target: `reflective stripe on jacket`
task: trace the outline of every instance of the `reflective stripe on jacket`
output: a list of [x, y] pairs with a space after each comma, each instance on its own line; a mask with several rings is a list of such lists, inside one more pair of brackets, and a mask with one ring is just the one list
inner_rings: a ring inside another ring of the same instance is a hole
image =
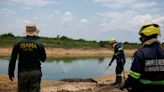
[[[134, 88], [132, 87], [138, 88], [136, 87], [141, 87], [149, 89], [151, 86], [151, 90], [153, 87], [157, 87], [161, 86], [163, 87], [160, 87], [164, 89], [164, 50], [158, 45], [160, 45], [158, 40], [157, 39], [153, 39], [145, 43], [143, 47], [143, 48], [140, 49], [135, 53], [133, 57], [133, 62], [130, 71], [129, 76], [125, 83], [125, 86]], [[155, 85], [157, 86], [152, 86]]]

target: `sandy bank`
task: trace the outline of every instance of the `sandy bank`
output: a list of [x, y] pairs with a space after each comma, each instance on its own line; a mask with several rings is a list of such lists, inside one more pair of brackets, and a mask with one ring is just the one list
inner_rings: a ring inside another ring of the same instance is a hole
[[[92, 56], [98, 57], [96, 56], [102, 57], [111, 56], [113, 55], [113, 51], [110, 49], [105, 49], [107, 48], [101, 49], [81, 49], [75, 48], [77, 49], [72, 49], [56, 48], [46, 48], [46, 52], [48, 57], [94, 57]], [[0, 56], [10, 56], [11, 54], [12, 48], [0, 48]], [[132, 56], [133, 54], [136, 50], [137, 49], [125, 49], [125, 55], [128, 56]]]
[[[122, 91], [117, 88], [112, 87], [114, 86], [109, 85], [114, 82], [115, 77], [114, 73], [113, 75], [104, 75], [100, 77], [98, 77], [92, 78], [97, 81], [97, 83], [91, 82], [69, 82], [55, 81], [55, 80], [53, 81], [43, 80], [41, 84], [41, 92], [127, 92], [126, 90]], [[9, 80], [7, 75], [5, 74], [0, 74], [0, 92], [16, 92], [17, 86], [17, 79], [14, 80], [14, 82], [12, 82]]]

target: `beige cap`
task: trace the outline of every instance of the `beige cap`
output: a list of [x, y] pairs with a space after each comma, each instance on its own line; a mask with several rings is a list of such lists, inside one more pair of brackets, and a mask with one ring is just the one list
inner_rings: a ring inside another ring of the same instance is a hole
[[37, 36], [39, 32], [36, 26], [36, 24], [32, 23], [27, 23], [26, 26], [26, 32], [23, 34], [27, 35], [32, 36]]

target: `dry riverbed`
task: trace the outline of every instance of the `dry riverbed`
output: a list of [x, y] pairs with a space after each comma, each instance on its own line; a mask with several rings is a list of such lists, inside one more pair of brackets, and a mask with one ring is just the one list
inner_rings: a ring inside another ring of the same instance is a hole
[[[96, 81], [98, 82], [96, 83], [97, 82], [87, 81], [74, 81], [68, 82], [60, 81], [50, 80], [52, 81], [48, 80], [42, 80], [41, 85], [41, 92], [127, 92], [126, 90], [122, 91], [117, 88], [114, 87], [110, 85], [110, 84], [114, 82], [115, 76], [116, 75], [113, 74], [109, 75], [104, 75], [99, 77], [91, 78]], [[16, 92], [17, 90], [17, 79], [15, 78], [14, 82], [12, 82], [9, 80], [7, 75], [5, 74], [0, 74], [0, 92]]]

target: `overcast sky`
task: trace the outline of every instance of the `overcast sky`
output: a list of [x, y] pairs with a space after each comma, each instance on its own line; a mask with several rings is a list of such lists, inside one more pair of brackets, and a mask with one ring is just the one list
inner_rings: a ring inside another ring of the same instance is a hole
[[57, 35], [70, 37], [71, 38], [78, 39], [82, 38], [88, 40], [108, 40], [114, 38], [122, 42], [128, 41], [131, 42], [139, 42], [138, 37], [138, 32], [141, 26], [145, 22], [151, 22], [158, 23], [161, 27], [162, 36], [158, 38], [164, 42], [164, 0], [0, 0], [0, 34], [11, 32], [15, 35], [19, 36], [23, 36], [23, 32], [25, 31], [25, 24], [31, 21], [35, 23], [40, 31], [40, 36], [57, 37]]

